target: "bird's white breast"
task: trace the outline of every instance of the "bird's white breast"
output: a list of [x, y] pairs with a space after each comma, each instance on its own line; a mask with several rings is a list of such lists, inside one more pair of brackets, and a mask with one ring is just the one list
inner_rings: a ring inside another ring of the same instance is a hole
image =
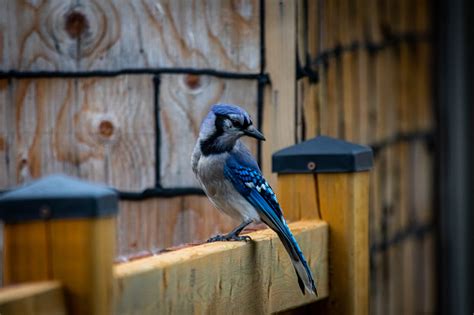
[[204, 190], [211, 201], [217, 208], [235, 219], [243, 221], [251, 219], [256, 221], [260, 220], [259, 216], [254, 207], [235, 189], [233, 185], [224, 175], [224, 164], [230, 153], [223, 153], [206, 156], [200, 156], [196, 164], [196, 175]]

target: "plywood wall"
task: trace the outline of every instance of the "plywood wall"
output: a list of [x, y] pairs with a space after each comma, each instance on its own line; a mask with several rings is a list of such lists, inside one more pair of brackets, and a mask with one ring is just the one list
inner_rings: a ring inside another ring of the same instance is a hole
[[[137, 194], [158, 184], [165, 188], [198, 187], [190, 168], [190, 155], [198, 133], [200, 122], [213, 103], [222, 102], [241, 104], [257, 120], [257, 81], [255, 76], [260, 70], [260, 4], [258, 0], [241, 1], [18, 1], [2, 0], [0, 14], [0, 190], [5, 190], [47, 174], [60, 172], [109, 185], [120, 190]], [[214, 234], [231, 229], [235, 223], [223, 216], [203, 196], [179, 196], [172, 198], [153, 198], [141, 201], [122, 201], [119, 219], [119, 257], [146, 251], [158, 251], [171, 246], [194, 241], [202, 241]], [[257, 153], [256, 141], [247, 141], [253, 152]], [[235, 79], [233, 75], [250, 74], [246, 79]], [[215, 71], [232, 75], [212, 75]], [[195, 73], [203, 70], [210, 75]]]

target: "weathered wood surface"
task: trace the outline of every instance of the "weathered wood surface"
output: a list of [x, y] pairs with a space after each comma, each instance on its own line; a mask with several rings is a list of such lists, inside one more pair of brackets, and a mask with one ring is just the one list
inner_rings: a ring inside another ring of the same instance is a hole
[[[318, 115], [303, 113], [301, 119], [305, 126], [316, 126], [316, 134], [336, 135], [360, 143], [382, 145], [375, 159], [375, 167], [370, 190], [370, 239], [374, 249], [372, 256], [371, 309], [374, 314], [423, 313], [434, 309], [425, 302], [433, 300], [434, 286], [433, 274], [422, 270], [432, 270], [433, 252], [430, 248], [432, 233], [421, 236], [408, 231], [408, 236], [403, 236], [406, 228], [433, 223], [432, 152], [427, 151], [426, 140], [395, 139], [400, 133], [429, 132], [434, 129], [432, 89], [429, 79], [432, 75], [432, 46], [426, 36], [432, 32], [431, 15], [432, 5], [427, 1], [392, 1], [343, 0], [339, 1], [317, 1], [318, 14], [314, 15], [319, 31], [310, 38], [318, 39], [318, 50], [308, 49], [319, 75], [317, 87], [317, 100], [312, 103]], [[325, 56], [327, 60], [315, 58], [323, 52], [331, 52], [338, 47], [348, 47], [353, 43], [358, 43], [360, 47]], [[301, 87], [305, 84], [298, 82], [298, 109], [303, 106], [305, 92]], [[403, 39], [405, 34], [416, 34], [420, 38], [416, 41]], [[378, 245], [398, 239], [402, 235], [401, 239], [386, 247]], [[365, 46], [367, 42], [374, 43], [373, 50]], [[389, 41], [400, 36], [400, 42]], [[382, 44], [388, 40], [389, 45]]]
[[[251, 243], [237, 242], [226, 242], [201, 245], [127, 263], [116, 265], [115, 274], [118, 290], [117, 303], [117, 314], [169, 314], [173, 313], [186, 314], [230, 313], [235, 314], [265, 314], [279, 311], [317, 300], [313, 295], [303, 295], [299, 289], [295, 273], [287, 254], [275, 233], [267, 229], [248, 234], [254, 239]], [[328, 296], [327, 257], [328, 225], [322, 221], [300, 221], [289, 225], [308, 260], [316, 279], [320, 299]]]
[[127, 260], [129, 256], [146, 255], [159, 252], [167, 248], [185, 243], [202, 242], [217, 234], [227, 233], [240, 223], [235, 221], [212, 206], [207, 198], [202, 196], [184, 196], [186, 197], [162, 198], [154, 198], [141, 201], [121, 201], [120, 206], [120, 212], [118, 218], [118, 232], [117, 236], [118, 248], [117, 254], [120, 260]]
[[0, 70], [35, 71], [71, 71], [120, 70], [126, 68], [182, 67], [213, 68], [227, 71], [258, 72], [260, 64], [259, 13], [259, 0], [237, 1], [216, 1], [212, 0], [184, 1], [165, 0], [161, 1], [149, 0], [140, 1], [80, 0], [28, 1], [2, 0], [0, 15]]
[[[318, 102], [319, 84], [311, 81], [309, 77], [303, 77], [298, 80], [296, 89], [297, 99], [297, 120], [296, 124], [297, 128], [297, 142], [312, 138], [318, 134], [320, 126], [319, 121], [319, 109]], [[298, 55], [299, 63], [301, 67], [307, 66], [311, 69], [311, 60], [310, 56], [318, 54], [319, 44], [319, 26], [317, 18], [318, 14], [318, 5], [317, 1], [312, 1], [306, 2], [302, 0], [297, 2], [297, 27]]]
[[[388, 143], [376, 157], [376, 172], [372, 175], [370, 220], [371, 244], [377, 244], [397, 235], [413, 214], [417, 223], [432, 223], [432, 153], [421, 143], [402, 149], [390, 140], [399, 132], [424, 132], [433, 130], [434, 124], [431, 95], [432, 47], [429, 41], [395, 43], [370, 51], [363, 44], [369, 41], [378, 44], [394, 35], [410, 33], [428, 34], [432, 28], [429, 1], [370, 1], [364, 0], [308, 1], [308, 21], [302, 20], [304, 1], [269, 1], [265, 2], [266, 69], [273, 83], [266, 87], [263, 123], [268, 140], [263, 146], [263, 170], [274, 186], [276, 177], [270, 175], [270, 155], [277, 149], [321, 133], [335, 135], [362, 143]], [[243, 72], [259, 70], [259, 4], [256, 0], [245, 2], [194, 1], [192, 7], [185, 1], [152, 2], [72, 1], [24, 2], [4, 0], [0, 16], [0, 70], [38, 70], [61, 71], [117, 70], [131, 68], [191, 66]], [[62, 79], [0, 80], [0, 169], [0, 190], [50, 171], [62, 171], [105, 182], [127, 190], [139, 190], [154, 183], [154, 133], [147, 130], [154, 115], [151, 77], [124, 76], [107, 79]], [[228, 231], [234, 223], [213, 209], [204, 197], [178, 197], [173, 199], [123, 203], [120, 220], [119, 253], [125, 255], [147, 250], [155, 251], [184, 242], [203, 240], [216, 233]], [[429, 312], [434, 305], [433, 236], [428, 234], [420, 238], [402, 240], [394, 249], [376, 251], [374, 255], [372, 305], [375, 313], [397, 313], [402, 307], [407, 312]], [[162, 103], [199, 107], [213, 93], [238, 100], [255, 99], [247, 95], [256, 91], [255, 86], [246, 81], [232, 82], [223, 90], [213, 88], [227, 85], [230, 80], [216, 80], [216, 85], [208, 84], [210, 94], [189, 92], [204, 91], [201, 79], [179, 81], [187, 76], [162, 76]], [[318, 64], [319, 83], [311, 85], [306, 77], [295, 83], [295, 58], [303, 59], [306, 48], [313, 61], [318, 54], [354, 42], [362, 44], [359, 49], [329, 56], [327, 62]], [[173, 134], [159, 158], [169, 161], [180, 148], [179, 164], [189, 166], [185, 148], [175, 144], [180, 135]], [[102, 124], [103, 137], [98, 137], [90, 118], [100, 112], [110, 123]], [[163, 177], [163, 184], [185, 184], [185, 173], [177, 179]], [[123, 134], [122, 112], [129, 109], [123, 116], [135, 126]], [[83, 95], [88, 95], [87, 117], [83, 116]], [[112, 94], [127, 89], [128, 100], [124, 96], [113, 98]], [[117, 122], [118, 137], [107, 136]], [[115, 111], [109, 106], [113, 103], [126, 106]], [[80, 126], [75, 132], [56, 132]], [[176, 105], [170, 112], [179, 113]], [[197, 116], [190, 119], [195, 125]], [[43, 126], [51, 121], [51, 128]]]
[[270, 184], [276, 186], [276, 176], [271, 173], [271, 155], [276, 151], [294, 143], [296, 138], [295, 114], [296, 108], [296, 93], [295, 89], [296, 69], [296, 1], [287, 0], [281, 1], [265, 0], [265, 40], [266, 66], [265, 71], [271, 76], [271, 84], [266, 86], [264, 96], [264, 120], [263, 133], [269, 136], [263, 144], [263, 155], [262, 166], [263, 172]]
[[[257, 112], [257, 82], [253, 80], [242, 80], [222, 79], [210, 76], [184, 75], [161, 75], [159, 96], [160, 124], [160, 182], [163, 187], [200, 187], [190, 167], [190, 159], [199, 131], [201, 123], [212, 105], [216, 103], [227, 103], [241, 105], [250, 115], [256, 126], [258, 121]], [[256, 156], [257, 140], [246, 137], [242, 139]]]
[[63, 315], [67, 314], [64, 299], [64, 293], [63, 288], [60, 282], [52, 281], [47, 281], [43, 282], [36, 282], [0, 288], [0, 313], [3, 315]]
[[6, 166], [0, 176], [1, 190], [53, 172], [61, 172], [91, 180], [103, 182], [123, 190], [140, 190], [154, 185], [155, 138], [152, 78], [148, 76], [132, 76], [111, 78], [71, 79], [31, 79], [2, 81], [0, 112], [5, 120], [3, 135], [3, 147], [0, 164]]

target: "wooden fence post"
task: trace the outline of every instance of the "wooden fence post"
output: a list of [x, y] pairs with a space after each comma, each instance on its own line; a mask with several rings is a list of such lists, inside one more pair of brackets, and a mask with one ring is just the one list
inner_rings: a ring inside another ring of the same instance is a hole
[[369, 235], [368, 224], [369, 172], [373, 163], [372, 151], [370, 148], [323, 136], [319, 136], [313, 139], [279, 151], [273, 155], [273, 171], [278, 173], [278, 184], [279, 198], [286, 217], [291, 220], [319, 218], [329, 223], [329, 298], [310, 305], [310, 310], [322, 314], [368, 314], [369, 284]]
[[115, 253], [115, 218], [118, 207], [117, 195], [112, 190], [61, 175], [52, 175], [0, 196], [0, 219], [4, 221], [4, 285], [52, 279], [60, 281], [64, 287], [67, 307], [70, 314], [113, 314], [113, 261]]

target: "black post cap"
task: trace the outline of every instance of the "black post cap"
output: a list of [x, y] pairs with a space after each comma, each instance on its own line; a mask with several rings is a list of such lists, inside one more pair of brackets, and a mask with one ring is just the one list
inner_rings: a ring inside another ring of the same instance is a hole
[[281, 150], [273, 154], [272, 159], [272, 171], [279, 173], [321, 173], [365, 171], [371, 169], [373, 165], [373, 157], [372, 148], [325, 136], [319, 136], [312, 139]]
[[118, 198], [115, 191], [106, 187], [63, 175], [50, 175], [8, 192], [0, 196], [0, 220], [10, 223], [35, 220], [69, 218], [94, 218], [115, 215], [118, 209]]

